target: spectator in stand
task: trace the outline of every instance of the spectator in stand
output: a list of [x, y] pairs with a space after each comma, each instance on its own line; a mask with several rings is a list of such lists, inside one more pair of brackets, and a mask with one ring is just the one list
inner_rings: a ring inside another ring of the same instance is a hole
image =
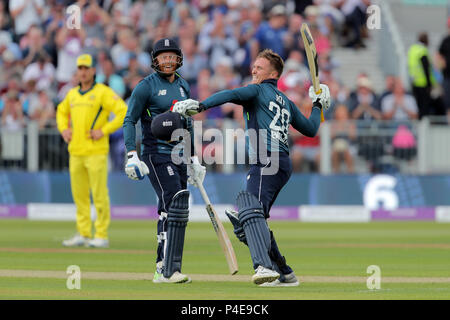
[[357, 134], [356, 126], [353, 121], [350, 120], [348, 109], [345, 104], [339, 104], [335, 110], [335, 120], [331, 124], [332, 155], [332, 165], [334, 173], [339, 173], [341, 170], [341, 163], [344, 162], [346, 166], [346, 172], [350, 173], [354, 173], [354, 154], [357, 152], [351, 144], [356, 140]]
[[55, 105], [49, 97], [46, 91], [41, 89], [37, 91], [37, 99], [33, 100], [31, 104], [28, 112], [30, 120], [38, 121], [39, 130], [48, 127], [55, 127], [55, 119]]
[[218, 91], [235, 88], [240, 85], [241, 79], [233, 70], [233, 60], [229, 57], [225, 56], [216, 62], [216, 66], [214, 70], [214, 75], [210, 78], [210, 83], [214, 91]]
[[443, 100], [447, 115], [447, 121], [450, 125], [450, 16], [447, 21], [447, 34], [440, 44], [437, 55], [439, 68], [442, 70], [443, 80], [443, 85], [442, 83], [443, 91]]
[[304, 21], [301, 15], [297, 14], [292, 14], [288, 19], [288, 31], [285, 37], [285, 45], [286, 53], [288, 57], [292, 51], [297, 51], [304, 52], [304, 47], [302, 39], [300, 30], [301, 26]]
[[20, 48], [18, 44], [12, 41], [12, 38], [10, 32], [1, 30], [0, 33], [0, 56], [6, 50], [12, 51], [10, 52], [13, 53], [15, 60], [22, 60], [22, 53]]
[[198, 52], [194, 37], [190, 37], [186, 38], [180, 38], [180, 46], [182, 50], [183, 54], [183, 64], [179, 70], [180, 75], [187, 81], [191, 88], [191, 92], [197, 90], [197, 76], [202, 69], [208, 64], [206, 57]]
[[57, 95], [56, 100], [59, 102], [61, 102], [65, 97], [70, 90], [71, 89], [79, 85], [79, 81], [76, 73], [74, 73], [70, 81], [59, 89]]
[[55, 4], [50, 7], [50, 12], [47, 18], [43, 24], [45, 33], [44, 33], [46, 45], [46, 50], [51, 58], [51, 63], [55, 66], [57, 65], [58, 57], [58, 52], [55, 40], [58, 30], [66, 26], [66, 20], [64, 15], [65, 13], [64, 0], [57, 0]]
[[402, 81], [397, 77], [394, 82], [394, 90], [392, 94], [386, 96], [381, 102], [381, 107], [383, 119], [388, 120], [403, 121], [414, 120], [418, 118], [418, 107], [414, 98], [414, 97], [406, 93]]
[[31, 26], [26, 35], [22, 38], [20, 42], [20, 46], [22, 49], [22, 56], [24, 57], [22, 62], [24, 67], [31, 63], [36, 61], [37, 56], [38, 52], [44, 51], [48, 54], [50, 50], [47, 44], [41, 28], [35, 25]]
[[318, 25], [317, 24], [314, 24], [310, 25], [310, 31], [315, 43], [316, 49], [318, 56], [326, 54], [328, 54], [331, 49], [331, 44], [329, 40], [320, 30]]
[[24, 127], [25, 123], [25, 118], [23, 113], [22, 106], [19, 99], [19, 92], [11, 90], [13, 91], [8, 91], [4, 100], [4, 106], [1, 112], [1, 127], [12, 131], [20, 129]]
[[62, 28], [57, 31], [55, 40], [58, 50], [58, 63], [56, 67], [56, 79], [58, 83], [58, 89], [59, 89], [71, 80], [72, 76], [76, 71], [76, 59], [82, 52], [84, 44], [85, 34], [83, 29], [73, 29]]
[[394, 157], [401, 160], [406, 160], [408, 161], [415, 157], [417, 153], [417, 146], [416, 139], [413, 134], [404, 123], [398, 126], [398, 127], [392, 139], [393, 153]]
[[345, 17], [345, 24], [347, 28], [348, 40], [345, 46], [357, 49], [360, 48], [365, 48], [365, 45], [363, 41], [362, 30], [365, 26], [366, 20], [367, 20], [366, 11], [371, 2], [370, 0], [344, 0], [341, 9]]
[[[319, 6], [315, 5], [310, 5], [312, 6], [308, 6], [305, 10], [305, 21], [311, 28], [311, 26], [315, 26], [319, 31], [319, 33], [328, 37], [329, 31], [325, 22], [325, 20], [321, 15]], [[314, 36], [313, 34], [313, 38], [315, 39]]]
[[93, 56], [97, 55], [99, 50], [103, 47], [103, 41], [105, 38], [105, 26], [109, 24], [111, 20], [108, 14], [98, 5], [97, 1], [92, 1], [88, 7], [84, 11], [83, 23], [83, 27], [85, 31], [86, 36], [84, 45], [85, 45], [84, 51], [89, 54]]
[[124, 73], [129, 66], [130, 55], [135, 55], [139, 65], [146, 73], [150, 72], [151, 59], [150, 54], [141, 50], [137, 37], [132, 33], [130, 33], [128, 38], [125, 39], [124, 46], [123, 50], [119, 53], [116, 57], [113, 61], [118, 71]]
[[[312, 171], [318, 172], [320, 165], [320, 135], [318, 134], [312, 138], [303, 135], [291, 127], [290, 130], [290, 136], [292, 140], [291, 145], [292, 145], [290, 155], [292, 163], [293, 172]], [[296, 92], [290, 92], [288, 98], [297, 105], [304, 116], [308, 118], [312, 109], [312, 101], [307, 96], [303, 97]]]
[[251, 45], [252, 60], [253, 62], [258, 52], [264, 49], [270, 49], [281, 56], [284, 61], [287, 57], [287, 53], [285, 47], [286, 36], [288, 31], [287, 26], [287, 14], [285, 6], [281, 5], [275, 5], [269, 12], [269, 17], [268, 21], [263, 21], [256, 32]]
[[44, 7], [44, 0], [9, 0], [9, 6], [10, 14], [14, 22], [14, 31], [16, 38], [16, 42], [19, 42], [21, 37], [24, 36], [32, 25], [40, 25], [42, 21], [41, 22], [41, 17], [43, 13]]
[[15, 77], [21, 77], [24, 69], [20, 61], [16, 59], [15, 55], [8, 49], [2, 52], [0, 59], [1, 66], [0, 67], [0, 90], [2, 90], [9, 80]]
[[96, 79], [95, 79], [97, 83], [102, 83], [109, 87], [117, 94], [122, 98], [124, 96], [126, 88], [125, 89], [125, 84], [121, 76], [115, 72], [115, 67], [111, 59], [105, 59], [102, 63], [101, 67], [102, 73], [96, 75]]
[[309, 70], [304, 63], [303, 54], [299, 51], [291, 51], [289, 58], [285, 62], [284, 67], [284, 71], [282, 75], [278, 81], [278, 88], [283, 92], [291, 90], [303, 91], [303, 83], [310, 83], [310, 75]]
[[381, 120], [382, 116], [381, 112], [377, 108], [377, 98], [372, 88], [372, 83], [366, 75], [359, 75], [357, 82], [357, 90], [351, 93], [347, 104], [351, 113], [351, 118], [357, 120]]
[[131, 53], [129, 57], [129, 66], [126, 70], [123, 76], [123, 80], [125, 83], [126, 89], [124, 97], [124, 101], [125, 100], [131, 95], [133, 84], [137, 78], [138, 80], [139, 81], [145, 77], [148, 73], [140, 67], [140, 66], [137, 59], [137, 55], [133, 53]]
[[434, 114], [433, 105], [433, 101], [431, 95], [431, 91], [436, 84], [436, 80], [433, 74], [431, 62], [428, 49], [428, 35], [425, 31], [418, 35], [418, 42], [411, 46], [408, 51], [408, 61], [409, 75], [412, 81], [412, 91], [417, 103], [419, 110], [419, 119], [425, 116]]
[[201, 31], [199, 35], [199, 50], [208, 56], [209, 62], [209, 66], [211, 69], [215, 69], [216, 65], [221, 58], [225, 56], [231, 57], [238, 48], [238, 42], [233, 33], [233, 28], [225, 23], [225, 15], [220, 10], [216, 10], [214, 14], [214, 19], [206, 24]]
[[[393, 93], [396, 77], [395, 75], [387, 75], [385, 78], [385, 86], [384, 90], [380, 95], [378, 100], [380, 104], [382, 103], [383, 99], [387, 96]], [[380, 111], [381, 109], [381, 105], [379, 107]]]
[[12, 30], [13, 26], [13, 21], [11, 17], [7, 11], [6, 4], [6, 0], [2, 0], [4, 1], [0, 1], [0, 30], [8, 30], [8, 31]]
[[152, 27], [156, 26], [160, 18], [164, 16], [164, 3], [159, 0], [136, 0], [133, 5], [130, 13], [134, 16], [134, 20], [137, 24], [136, 26], [138, 30], [145, 30], [150, 24]]
[[[53, 89], [54, 80], [55, 78], [55, 69], [53, 65], [49, 61], [49, 57], [44, 51], [36, 52], [36, 62], [29, 64], [25, 69], [23, 76], [23, 81], [27, 82], [30, 80], [36, 80], [36, 89], [49, 91]], [[50, 94], [53, 96], [53, 93]]]
[[255, 6], [250, 3], [246, 2], [242, 4], [240, 13], [242, 13], [240, 17], [241, 21], [239, 26], [238, 37], [239, 48], [234, 55], [235, 64], [240, 74], [243, 79], [250, 76], [251, 72], [251, 64], [252, 60], [251, 51], [251, 42], [258, 28], [261, 23], [262, 17], [261, 11]]

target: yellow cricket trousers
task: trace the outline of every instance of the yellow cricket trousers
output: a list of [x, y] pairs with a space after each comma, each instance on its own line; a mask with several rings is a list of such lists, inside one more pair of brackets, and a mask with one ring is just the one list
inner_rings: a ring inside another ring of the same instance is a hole
[[100, 155], [78, 156], [70, 155], [69, 166], [72, 196], [77, 209], [76, 214], [76, 224], [78, 232], [83, 236], [91, 238], [91, 234], [92, 225], [90, 213], [90, 192], [91, 192], [97, 215], [95, 223], [95, 238], [108, 239], [108, 229], [110, 222], [110, 205], [109, 194], [107, 184], [107, 155]]

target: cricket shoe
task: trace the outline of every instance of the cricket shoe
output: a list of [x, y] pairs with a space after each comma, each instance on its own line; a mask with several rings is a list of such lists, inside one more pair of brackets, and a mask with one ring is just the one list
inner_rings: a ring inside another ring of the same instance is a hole
[[189, 283], [191, 282], [191, 278], [177, 271], [175, 272], [174, 272], [170, 278], [166, 278], [163, 274], [158, 274], [157, 278], [156, 276], [156, 271], [153, 281], [155, 283]]
[[288, 274], [284, 274], [280, 275], [280, 278], [271, 282], [266, 282], [259, 285], [261, 287], [292, 287], [299, 286], [299, 282], [297, 278], [294, 273], [295, 272], [292, 272]]
[[89, 240], [91, 240], [87, 237], [84, 237], [79, 234], [76, 234], [76, 235], [69, 239], [63, 241], [62, 244], [63, 246], [68, 247], [75, 247], [82, 246], [86, 245]]
[[86, 245], [87, 247], [100, 248], [108, 248], [109, 246], [109, 242], [107, 239], [95, 238], [93, 239], [88, 241]]
[[252, 282], [258, 285], [268, 282], [271, 282], [276, 280], [280, 277], [279, 273], [273, 270], [264, 267], [260, 265], [255, 271], [255, 273], [252, 277]]

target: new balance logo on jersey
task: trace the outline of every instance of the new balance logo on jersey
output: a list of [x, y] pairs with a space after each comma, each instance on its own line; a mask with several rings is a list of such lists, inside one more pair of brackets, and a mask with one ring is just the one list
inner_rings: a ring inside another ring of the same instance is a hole
[[159, 96], [164, 95], [162, 96], [166, 95], [167, 91], [168, 90], [163, 89], [165, 90], [159, 90], [158, 95]]

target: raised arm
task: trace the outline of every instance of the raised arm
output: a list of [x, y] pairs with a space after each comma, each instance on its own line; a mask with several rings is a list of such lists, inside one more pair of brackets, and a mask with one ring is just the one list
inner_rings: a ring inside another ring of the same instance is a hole
[[200, 107], [199, 112], [208, 109], [212, 107], [219, 106], [225, 103], [230, 102], [237, 104], [241, 104], [243, 102], [248, 101], [252, 99], [258, 95], [259, 91], [257, 85], [247, 85], [249, 86], [234, 89], [230, 90], [224, 90], [214, 94], [206, 99], [200, 103]]

